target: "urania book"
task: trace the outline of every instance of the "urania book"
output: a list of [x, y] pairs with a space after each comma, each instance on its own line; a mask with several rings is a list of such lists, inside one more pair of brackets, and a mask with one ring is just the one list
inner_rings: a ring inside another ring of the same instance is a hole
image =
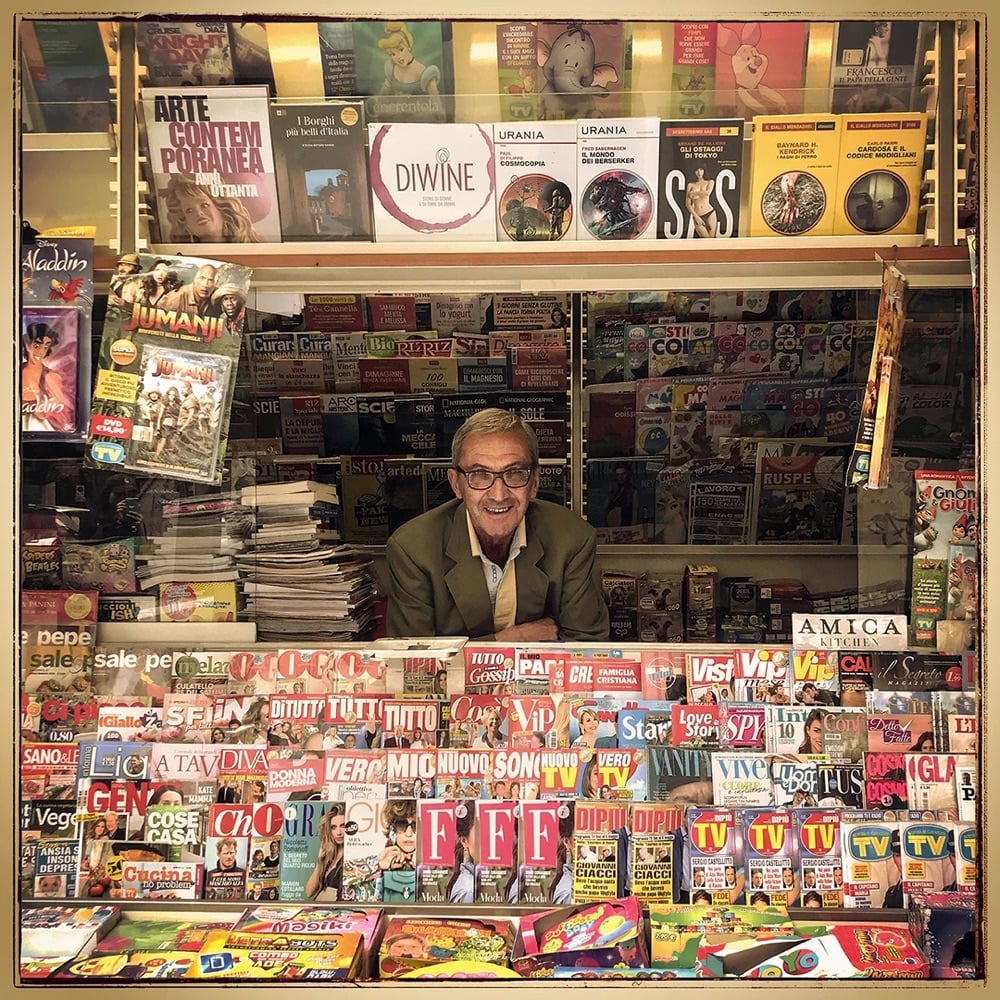
[[658, 191], [657, 176], [659, 149], [659, 118], [643, 117], [639, 118], [577, 119], [577, 146], [578, 156], [577, 179], [578, 236], [583, 239], [610, 240], [655, 239]]
[[518, 124], [493, 124], [493, 133], [496, 177], [496, 204], [497, 238], [501, 240], [527, 241], [572, 239], [576, 238], [576, 174], [577, 168], [576, 127], [574, 122], [533, 122]]
[[152, 183], [155, 192], [160, 243], [236, 243], [281, 242], [281, 232], [266, 86], [222, 87], [143, 87], [140, 95]]

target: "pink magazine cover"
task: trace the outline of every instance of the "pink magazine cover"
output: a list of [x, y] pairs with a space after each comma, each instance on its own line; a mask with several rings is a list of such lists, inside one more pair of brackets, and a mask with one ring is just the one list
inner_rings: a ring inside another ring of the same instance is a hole
[[715, 79], [716, 114], [750, 119], [756, 114], [797, 113], [803, 111], [803, 94], [808, 26], [805, 22], [765, 21], [720, 22], [717, 31]]

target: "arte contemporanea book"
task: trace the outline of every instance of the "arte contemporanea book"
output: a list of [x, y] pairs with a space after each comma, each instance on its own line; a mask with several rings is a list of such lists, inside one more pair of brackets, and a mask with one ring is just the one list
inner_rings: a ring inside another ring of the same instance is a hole
[[267, 86], [179, 87], [143, 87], [140, 96], [152, 180], [156, 196], [156, 218], [161, 242], [199, 243], [249, 243], [282, 241], [271, 137]]

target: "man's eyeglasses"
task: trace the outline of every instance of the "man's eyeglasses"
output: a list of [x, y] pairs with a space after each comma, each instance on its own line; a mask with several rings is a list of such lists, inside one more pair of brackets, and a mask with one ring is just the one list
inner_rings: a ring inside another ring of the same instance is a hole
[[516, 489], [527, 486], [533, 473], [533, 468], [510, 468], [497, 473], [486, 469], [478, 469], [466, 470], [456, 467], [456, 471], [462, 474], [471, 488], [475, 490], [487, 490], [492, 486], [496, 479], [500, 478], [508, 488]]

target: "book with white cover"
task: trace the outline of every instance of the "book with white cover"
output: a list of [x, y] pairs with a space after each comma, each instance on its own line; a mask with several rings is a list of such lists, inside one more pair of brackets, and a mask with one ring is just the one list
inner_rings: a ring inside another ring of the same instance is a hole
[[490, 127], [472, 123], [449, 123], [427, 124], [398, 123], [384, 124], [369, 124], [369, 166], [376, 242], [436, 240], [473, 241], [495, 241], [496, 235], [493, 214], [494, 195], [493, 144]]
[[575, 121], [550, 122], [498, 123], [493, 124], [494, 153], [496, 174], [496, 236], [499, 241], [554, 241], [577, 238], [576, 188], [577, 154]]
[[577, 121], [578, 160], [577, 175], [578, 237], [582, 239], [613, 240], [655, 239], [656, 227], [659, 150], [659, 119], [654, 117], [633, 118], [581, 119]]

